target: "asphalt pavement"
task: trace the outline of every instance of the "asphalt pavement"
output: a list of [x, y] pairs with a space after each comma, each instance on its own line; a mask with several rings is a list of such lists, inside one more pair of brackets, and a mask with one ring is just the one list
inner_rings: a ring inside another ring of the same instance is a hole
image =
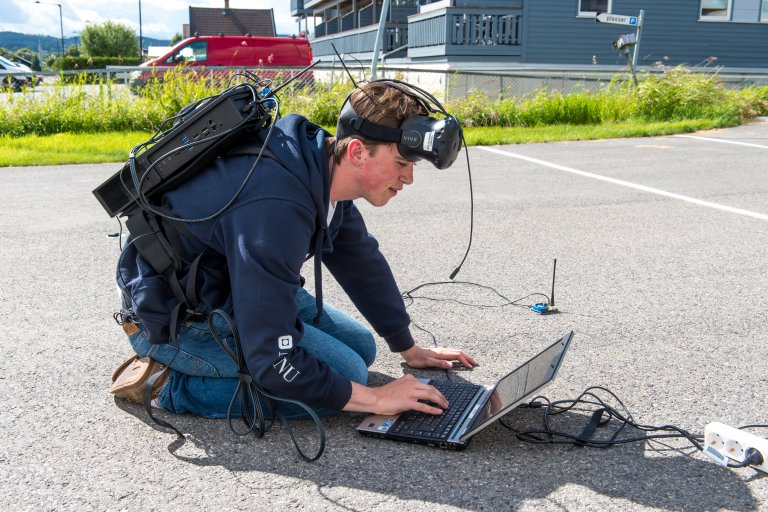
[[[322, 459], [310, 464], [296, 457], [284, 428], [278, 425], [263, 438], [233, 436], [225, 421], [161, 414], [185, 433], [184, 442], [148, 421], [141, 407], [109, 395], [110, 373], [129, 353], [128, 341], [111, 317], [119, 302], [113, 278], [118, 249], [118, 224], [107, 216], [90, 192], [119, 168], [118, 164], [0, 169], [0, 319], [4, 327], [0, 345], [0, 510], [553, 510], [614, 510], [739, 511], [768, 510], [768, 477], [753, 470], [721, 468], [681, 439], [629, 443], [605, 449], [522, 442], [499, 423], [481, 431], [463, 453], [362, 437], [354, 431], [363, 414], [344, 414], [324, 420], [328, 446]], [[455, 283], [425, 286], [409, 309], [419, 343], [460, 347], [482, 364], [472, 371], [452, 371], [452, 378], [488, 385], [571, 329], [576, 335], [556, 380], [543, 394], [553, 400], [574, 398], [593, 385], [613, 391], [640, 424], [676, 426], [699, 435], [712, 420], [734, 425], [768, 422], [768, 316], [765, 311], [768, 214], [768, 121], [684, 136], [469, 148], [475, 206], [472, 248]], [[425, 164], [417, 166], [415, 182], [383, 209], [360, 205], [404, 292], [425, 283], [443, 283], [462, 258], [468, 241], [470, 204], [467, 164], [462, 158], [450, 170], [438, 171]], [[374, 386], [407, 372], [441, 379], [445, 372], [409, 370], [377, 339], [380, 351], [369, 378]], [[576, 409], [552, 418], [556, 430], [578, 434], [588, 422], [592, 410]], [[556, 315], [539, 316], [523, 306], [550, 294], [553, 260], [557, 258]], [[542, 410], [516, 410], [505, 421], [519, 429], [540, 429]], [[325, 300], [358, 315], [326, 271]], [[311, 422], [294, 424], [303, 442], [314, 442]], [[768, 429], [752, 431], [768, 437]]]

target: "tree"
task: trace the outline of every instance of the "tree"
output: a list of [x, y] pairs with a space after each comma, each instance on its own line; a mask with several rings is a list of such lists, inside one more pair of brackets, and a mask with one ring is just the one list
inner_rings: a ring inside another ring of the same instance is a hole
[[182, 40], [182, 36], [181, 33], [177, 32], [172, 38], [169, 43], [169, 46], [173, 46], [177, 44], [178, 42]]
[[33, 54], [31, 69], [35, 71], [40, 71], [42, 70], [41, 63], [39, 59], [37, 54], [35, 54], [34, 56]]
[[81, 53], [77, 45], [73, 44], [72, 44], [65, 50], [64, 55], [65, 56], [80, 57]]
[[108, 20], [103, 23], [87, 25], [81, 32], [81, 41], [84, 53], [93, 57], [138, 57], [139, 53], [137, 40], [137, 36], [134, 30], [122, 24], [113, 22]]
[[33, 56], [34, 56], [34, 52], [31, 49], [27, 48], [19, 48], [15, 53], [16, 56], [21, 58], [27, 61], [31, 61]]

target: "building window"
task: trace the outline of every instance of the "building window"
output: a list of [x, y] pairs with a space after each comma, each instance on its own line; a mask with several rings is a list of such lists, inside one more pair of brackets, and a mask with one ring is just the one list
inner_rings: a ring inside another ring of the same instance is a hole
[[578, 16], [590, 16], [592, 17], [601, 12], [611, 12], [611, 0], [579, 0], [579, 5]]
[[768, 22], [768, 0], [762, 0], [760, 15], [760, 21], [763, 22]]
[[700, 20], [730, 20], [730, 14], [731, 0], [701, 0]]

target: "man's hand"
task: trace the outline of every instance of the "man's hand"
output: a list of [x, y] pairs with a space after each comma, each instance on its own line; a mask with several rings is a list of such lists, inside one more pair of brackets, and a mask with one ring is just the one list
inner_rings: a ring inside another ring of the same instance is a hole
[[453, 362], [457, 361], [465, 367], [470, 369], [479, 365], [474, 359], [463, 351], [456, 349], [438, 348], [424, 349], [414, 345], [413, 347], [400, 353], [408, 365], [414, 368], [424, 368], [435, 367], [445, 369], [449, 369], [453, 367]]
[[[352, 396], [343, 409], [347, 411], [369, 412], [384, 415], [392, 415], [409, 410], [415, 410], [430, 414], [441, 414], [449, 404], [443, 395], [433, 386], [423, 383], [411, 375], [406, 375], [400, 378], [380, 387], [367, 387], [352, 381]], [[440, 407], [435, 407], [419, 401], [424, 399]]]

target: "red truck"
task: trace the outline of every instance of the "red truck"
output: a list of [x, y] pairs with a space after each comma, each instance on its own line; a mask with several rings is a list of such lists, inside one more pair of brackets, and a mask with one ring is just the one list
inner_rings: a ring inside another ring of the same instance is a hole
[[131, 85], [134, 90], [143, 87], [150, 78], [160, 75], [164, 69], [182, 65], [186, 67], [230, 67], [243, 68], [254, 71], [262, 78], [271, 79], [281, 70], [295, 71], [312, 64], [312, 56], [309, 42], [306, 38], [253, 36], [225, 36], [199, 36], [186, 39], [180, 42], [166, 54], [143, 63], [140, 67], [148, 69], [133, 71]]

